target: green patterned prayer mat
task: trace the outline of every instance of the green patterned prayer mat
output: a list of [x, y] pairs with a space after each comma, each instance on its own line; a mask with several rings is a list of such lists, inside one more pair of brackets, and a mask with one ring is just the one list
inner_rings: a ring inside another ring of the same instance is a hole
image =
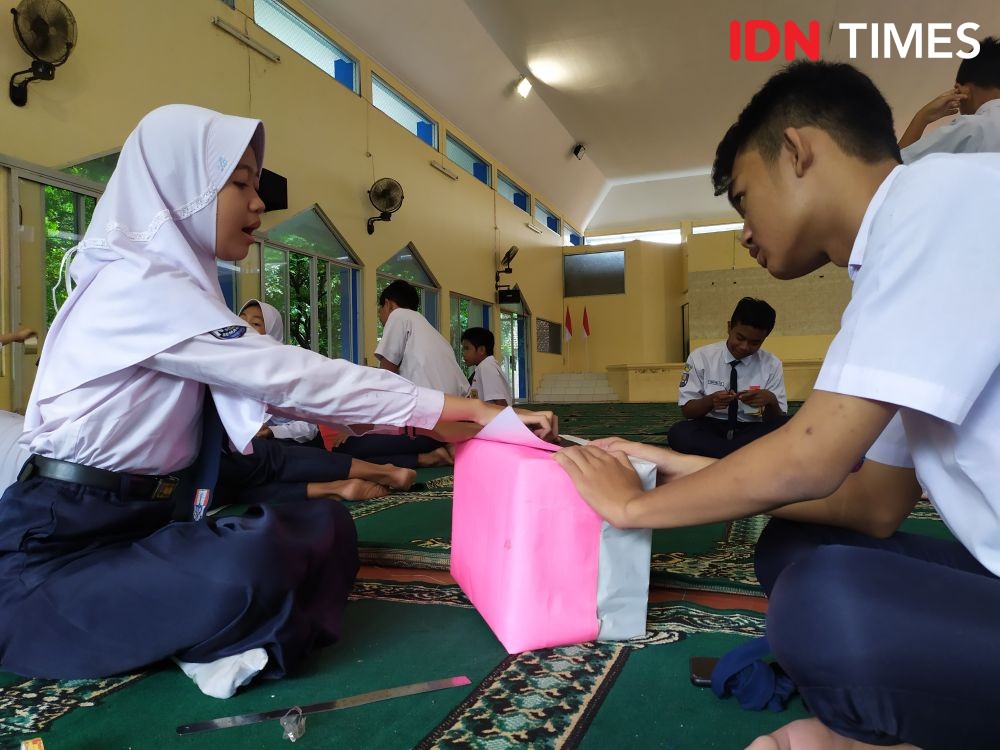
[[305, 670], [284, 680], [255, 682], [227, 701], [205, 697], [173, 664], [139, 675], [103, 680], [81, 680], [58, 683], [0, 674], [0, 748], [17, 748], [21, 740], [40, 736], [49, 750], [77, 748], [171, 748], [225, 750], [284, 746], [277, 721], [185, 736], [175, 734], [178, 725], [225, 716], [309, 704], [441, 677], [467, 675], [472, 685], [308, 716], [305, 734], [296, 745], [306, 748], [480, 748], [495, 750], [516, 746], [537, 748], [612, 747], [706, 750], [745, 747], [753, 737], [807, 714], [797, 699], [784, 714], [744, 712], [732, 700], [718, 701], [709, 690], [692, 687], [688, 681], [688, 658], [693, 655], [718, 655], [763, 630], [763, 616], [754, 612], [712, 609], [683, 602], [651, 604], [646, 636], [626, 643], [588, 643], [508, 655], [457, 587], [367, 580], [358, 582], [347, 610], [342, 641], [313, 658]]

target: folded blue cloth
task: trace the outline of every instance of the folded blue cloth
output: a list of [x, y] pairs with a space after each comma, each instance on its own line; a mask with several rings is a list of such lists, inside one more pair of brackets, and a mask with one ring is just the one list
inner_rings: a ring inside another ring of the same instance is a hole
[[740, 706], [747, 710], [761, 710], [765, 708], [776, 712], [784, 710], [787, 703], [796, 690], [792, 681], [776, 663], [769, 663], [762, 661], [771, 651], [767, 637], [763, 636], [743, 644], [725, 654], [718, 662], [712, 673], [711, 688], [720, 699], [731, 695], [735, 696]]

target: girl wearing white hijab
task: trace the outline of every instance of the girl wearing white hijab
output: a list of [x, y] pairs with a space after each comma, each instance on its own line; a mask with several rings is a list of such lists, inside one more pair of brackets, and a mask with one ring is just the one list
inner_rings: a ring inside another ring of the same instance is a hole
[[[498, 411], [474, 400], [448, 398], [388, 373], [331, 359], [257, 335], [245, 335], [245, 324], [226, 307], [217, 278], [215, 261], [244, 259], [265, 207], [256, 192], [265, 140], [261, 122], [176, 104], [148, 114], [125, 143], [117, 166], [69, 269], [76, 285], [48, 332], [21, 439], [32, 455], [18, 479], [0, 498], [0, 669], [45, 678], [90, 678], [133, 671], [169, 656], [200, 665], [256, 651], [264, 656], [263, 676], [281, 677], [314, 650], [337, 640], [343, 608], [358, 565], [355, 530], [342, 503], [309, 501], [251, 508], [244, 517], [172, 522], [171, 475], [190, 465], [199, 451], [203, 402], [208, 389], [231, 445], [243, 452], [265, 419], [266, 410], [293, 418], [431, 428], [448, 421], [488, 422]], [[551, 414], [523, 416], [539, 433], [553, 433]]]

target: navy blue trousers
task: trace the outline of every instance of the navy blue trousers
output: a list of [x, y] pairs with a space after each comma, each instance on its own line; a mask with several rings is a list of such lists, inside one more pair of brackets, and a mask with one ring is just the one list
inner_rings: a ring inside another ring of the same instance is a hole
[[668, 432], [668, 444], [671, 449], [681, 453], [721, 458], [778, 428], [785, 424], [788, 420], [787, 416], [763, 422], [738, 422], [732, 440], [727, 440], [728, 424], [726, 420], [704, 417], [696, 419], [686, 419], [674, 424]]
[[344, 454], [373, 463], [382, 464], [389, 464], [400, 467], [418, 469], [418, 454], [431, 452], [445, 444], [426, 436], [418, 436], [370, 434], [348, 438], [332, 452]]
[[265, 648], [270, 658], [262, 676], [281, 677], [317, 649], [338, 639], [343, 611], [358, 568], [356, 531], [350, 515], [342, 503], [316, 500], [250, 508], [244, 516], [171, 523], [171, 501], [128, 501], [111, 492], [38, 476], [10, 486], [0, 499], [0, 668], [26, 676], [63, 679], [100, 677], [138, 670], [171, 655], [188, 662], [208, 662], [257, 647]]
[[756, 571], [770, 599], [766, 627], [774, 656], [795, 682], [810, 709], [823, 723], [842, 735], [880, 746], [909, 742], [925, 750], [995, 750], [1000, 747], [1000, 720], [996, 717], [1000, 687], [1000, 580], [983, 567], [957, 542], [901, 533], [881, 541], [851, 531], [772, 519], [757, 544]]
[[348, 455], [331, 453], [322, 448], [271, 438], [253, 438], [253, 454], [224, 453], [220, 466], [218, 486], [216, 492], [217, 504], [232, 503], [274, 503], [307, 499], [306, 485], [310, 482], [326, 482], [348, 479], [353, 458]]

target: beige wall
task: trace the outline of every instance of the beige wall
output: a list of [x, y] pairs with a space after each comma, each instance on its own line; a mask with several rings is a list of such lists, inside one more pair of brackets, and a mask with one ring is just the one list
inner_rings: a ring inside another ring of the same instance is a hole
[[775, 279], [759, 266], [740, 245], [736, 231], [691, 236], [686, 245], [688, 269], [688, 291], [690, 302], [690, 349], [720, 340], [726, 336], [726, 325], [738, 300], [745, 296], [761, 298], [773, 306], [777, 312], [776, 327], [763, 346], [783, 360], [821, 360], [838, 328], [843, 311], [850, 297], [851, 285], [845, 270], [829, 265], [800, 279], [785, 281]]

